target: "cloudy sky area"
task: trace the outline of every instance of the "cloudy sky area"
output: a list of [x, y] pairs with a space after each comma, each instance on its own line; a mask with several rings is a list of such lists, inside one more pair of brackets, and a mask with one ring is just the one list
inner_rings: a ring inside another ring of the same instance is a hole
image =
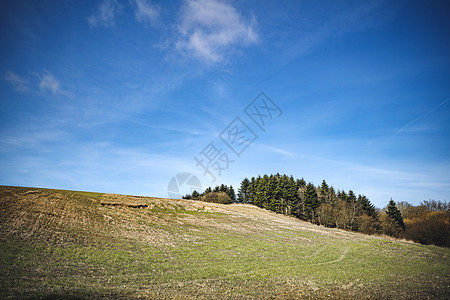
[[[337, 189], [350, 189], [367, 196], [378, 207], [385, 206], [389, 199], [414, 203], [429, 199], [450, 201], [450, 31], [449, 6], [443, 1], [228, 1], [206, 0], [166, 1], [147, 0], [125, 1], [0, 1], [0, 184], [82, 190], [166, 197], [169, 180], [178, 173], [187, 172], [196, 175], [204, 187], [222, 183], [238, 186], [242, 178], [280, 172], [318, 184], [324, 179]], [[219, 136], [237, 116], [257, 137], [238, 157], [226, 144]], [[243, 111], [263, 90], [282, 111], [265, 118], [265, 128], [260, 127]], [[201, 157], [211, 143], [232, 161], [221, 173], [214, 181], [194, 160]]]

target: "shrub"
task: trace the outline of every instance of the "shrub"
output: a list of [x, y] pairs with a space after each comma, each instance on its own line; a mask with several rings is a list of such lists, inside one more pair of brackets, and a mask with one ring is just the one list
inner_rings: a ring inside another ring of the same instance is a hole
[[224, 192], [211, 192], [202, 196], [200, 200], [206, 202], [218, 203], [223, 204], [229, 204], [233, 203], [233, 200]]
[[358, 228], [360, 232], [368, 234], [372, 234], [376, 233], [377, 228], [377, 224], [378, 220], [377, 219], [366, 214], [364, 214], [358, 218]]
[[405, 237], [414, 241], [424, 244], [431, 244], [439, 246], [450, 247], [450, 213], [443, 211], [434, 211], [426, 214], [419, 218], [409, 219], [405, 220], [406, 226]]
[[396, 220], [390, 217], [387, 213], [383, 212], [384, 213], [380, 214], [380, 218], [382, 233], [383, 233], [390, 236], [396, 237], [400, 237], [402, 233], [402, 229]]

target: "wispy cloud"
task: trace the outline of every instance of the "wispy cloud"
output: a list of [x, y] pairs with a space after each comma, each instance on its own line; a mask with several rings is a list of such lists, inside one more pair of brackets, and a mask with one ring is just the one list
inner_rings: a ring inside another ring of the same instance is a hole
[[263, 147], [272, 152], [273, 152], [284, 155], [285, 156], [293, 156], [293, 154], [283, 149], [279, 148], [266, 145], [263, 146]]
[[11, 71], [7, 71], [4, 76], [4, 79], [13, 86], [16, 91], [23, 93], [29, 91], [29, 86], [28, 88], [29, 81], [30, 80], [26, 79]]
[[450, 98], [445, 99], [445, 100], [422, 116], [411, 121], [405, 125], [394, 134], [397, 135], [405, 130], [412, 125], [412, 124], [425, 118], [436, 110], [450, 100]]
[[31, 80], [23, 77], [11, 71], [7, 71], [4, 76], [5, 81], [11, 84], [17, 92], [23, 93], [38, 94], [45, 94], [49, 92], [53, 95], [64, 95], [69, 93], [62, 89], [60, 83], [51, 72], [45, 71], [41, 73], [32, 73]]
[[246, 46], [257, 42], [258, 38], [255, 28], [255, 19], [246, 20], [243, 16], [238, 13], [234, 7], [227, 3], [215, 0], [187, 0], [181, 10], [181, 17], [178, 26], [178, 38], [176, 42], [176, 49], [185, 55], [193, 56], [203, 61], [210, 63], [215, 63], [223, 60], [225, 55], [230, 51], [232, 46]]
[[33, 149], [44, 145], [49, 142], [60, 141], [66, 134], [62, 130], [56, 129], [46, 129], [23, 128], [5, 132], [0, 138], [0, 149], [13, 147], [28, 148]]
[[49, 91], [54, 95], [58, 95], [63, 94], [66, 92], [65, 91], [61, 89], [59, 81], [54, 77], [52, 73], [46, 73], [42, 75], [41, 76], [40, 82], [39, 84], [39, 88], [41, 92], [45, 92]]
[[340, 9], [336, 11], [332, 11], [328, 18], [301, 23], [301, 29], [297, 32], [298, 38], [294, 39], [294, 44], [286, 49], [286, 53], [294, 57], [301, 56], [310, 53], [313, 49], [327, 41], [350, 33], [362, 31], [362, 30], [379, 26], [385, 23], [391, 18], [396, 4], [392, 3], [388, 4], [393, 8], [390, 10], [382, 9], [386, 5], [385, 1], [376, 1], [367, 1], [361, 2], [356, 5], [346, 9]]
[[153, 4], [148, 0], [136, 0], [134, 1], [135, 5], [135, 16], [137, 20], [138, 21], [145, 24], [154, 24], [158, 19], [160, 14], [160, 10], [158, 6], [154, 4]]
[[97, 26], [110, 27], [114, 25], [116, 16], [121, 13], [121, 5], [115, 0], [103, 0], [98, 6], [96, 12], [92, 15], [87, 18], [88, 22], [91, 26]]

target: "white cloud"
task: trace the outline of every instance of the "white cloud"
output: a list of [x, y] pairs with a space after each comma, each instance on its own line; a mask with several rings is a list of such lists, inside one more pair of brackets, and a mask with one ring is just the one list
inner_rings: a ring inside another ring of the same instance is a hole
[[26, 92], [29, 90], [28, 86], [29, 80], [22, 77], [11, 71], [7, 71], [4, 76], [4, 79], [13, 86], [16, 91], [21, 92]]
[[45, 93], [49, 92], [54, 95], [66, 95], [69, 93], [62, 89], [58, 80], [54, 77], [52, 73], [48, 72], [38, 73], [34, 73], [31, 83], [29, 79], [22, 77], [15, 73], [11, 71], [7, 71], [4, 76], [4, 79], [13, 86], [16, 91], [23, 93], [29, 93], [34, 94]]
[[48, 73], [41, 75], [41, 80], [39, 84], [40, 91], [42, 92], [49, 91], [54, 95], [63, 94], [65, 93], [60, 87], [58, 80], [54, 77], [52, 73]]
[[293, 156], [293, 154], [292, 153], [280, 148], [270, 146], [266, 145], [263, 145], [263, 149], [264, 148], [272, 152], [273, 152], [284, 155], [285, 156]]
[[216, 0], [186, 0], [186, 4], [182, 7], [178, 27], [178, 38], [176, 42], [176, 49], [187, 55], [192, 55], [204, 61], [211, 63], [219, 62], [224, 59], [224, 55], [230, 51], [232, 46], [242, 45], [246, 46], [257, 42], [258, 36], [255, 30], [255, 20], [246, 20], [238, 13], [234, 7], [227, 3]]
[[159, 17], [159, 7], [153, 4], [148, 0], [135, 0], [135, 16], [138, 21], [142, 23], [148, 23], [152, 24], [156, 22]]
[[88, 23], [92, 26], [97, 26], [110, 27], [114, 25], [116, 16], [121, 13], [121, 5], [115, 0], [103, 0], [98, 6], [97, 11], [92, 15], [88, 17]]

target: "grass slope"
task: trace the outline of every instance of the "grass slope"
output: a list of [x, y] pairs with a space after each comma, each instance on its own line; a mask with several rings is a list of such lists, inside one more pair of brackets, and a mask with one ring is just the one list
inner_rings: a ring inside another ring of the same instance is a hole
[[249, 299], [286, 298], [393, 298], [397, 299], [426, 298], [445, 299], [450, 293], [450, 274], [449, 249], [423, 245], [321, 227], [247, 205], [238, 204], [224, 205], [186, 200], [175, 200], [82, 192], [0, 186], [0, 298], [167, 298], [226, 298]]

